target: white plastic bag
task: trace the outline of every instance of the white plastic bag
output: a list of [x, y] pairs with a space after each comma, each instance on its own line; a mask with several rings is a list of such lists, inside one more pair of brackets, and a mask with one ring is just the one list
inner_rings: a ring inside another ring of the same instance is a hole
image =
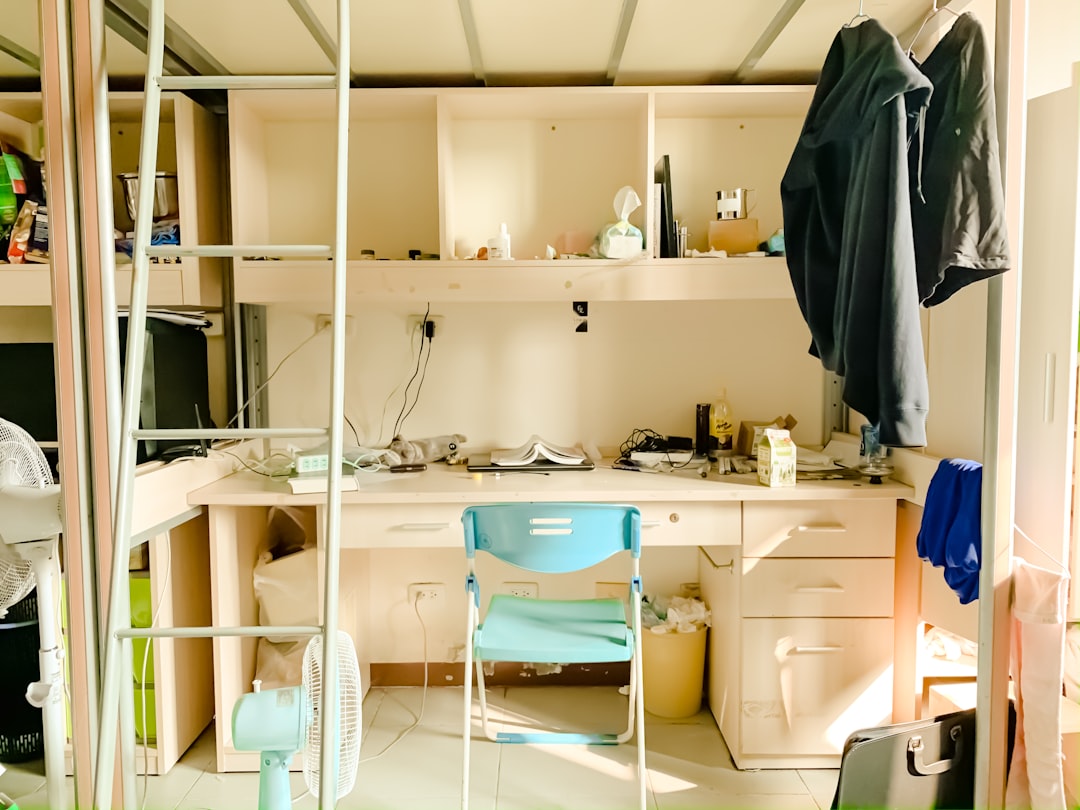
[[[267, 542], [261, 550], [253, 572], [254, 593], [259, 607], [259, 622], [260, 626], [281, 625], [315, 625], [319, 624], [317, 553], [315, 546], [314, 516], [311, 512], [287, 506], [275, 506], [270, 509], [268, 519]], [[256, 675], [267, 689], [301, 684], [302, 659], [307, 637], [275, 635], [259, 639], [256, 660]]]

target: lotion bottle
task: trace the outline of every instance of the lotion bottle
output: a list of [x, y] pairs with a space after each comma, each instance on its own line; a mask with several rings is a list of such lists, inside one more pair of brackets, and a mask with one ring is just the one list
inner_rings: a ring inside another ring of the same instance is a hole
[[506, 223], [501, 223], [500, 228], [500, 232], [498, 236], [488, 241], [488, 255], [490, 259], [512, 259], [510, 236], [508, 232]]

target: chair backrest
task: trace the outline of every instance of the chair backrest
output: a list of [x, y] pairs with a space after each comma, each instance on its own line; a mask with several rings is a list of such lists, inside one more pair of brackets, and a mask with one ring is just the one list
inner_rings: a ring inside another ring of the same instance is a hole
[[556, 502], [536, 503], [525, 502], [472, 506], [465, 509], [462, 517], [467, 557], [473, 559], [477, 550], [485, 551], [519, 568], [542, 573], [564, 573], [590, 567], [620, 552], [629, 550], [634, 558], [640, 557], [640, 511], [634, 506], [613, 504]]

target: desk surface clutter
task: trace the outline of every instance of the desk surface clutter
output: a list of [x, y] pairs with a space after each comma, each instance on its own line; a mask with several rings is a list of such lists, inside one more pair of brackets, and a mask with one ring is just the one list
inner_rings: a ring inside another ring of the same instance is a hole
[[[799, 481], [798, 486], [778, 489], [760, 485], [754, 474], [732, 474], [721, 476], [711, 471], [706, 479], [692, 472], [646, 474], [611, 469], [609, 458], [590, 471], [564, 471], [554, 474], [510, 470], [500, 473], [472, 473], [459, 466], [432, 464], [424, 472], [392, 475], [373, 472], [369, 477], [359, 476], [359, 490], [342, 492], [342, 504], [459, 503], [463, 505], [483, 502], [545, 500], [602, 501], [680, 501], [693, 502], [830, 500], [841, 499], [901, 499], [913, 495], [912, 487], [892, 481], [874, 485], [862, 480]], [[275, 481], [243, 470], [189, 493], [190, 505], [321, 505], [326, 503], [326, 492], [292, 494], [284, 481]]]

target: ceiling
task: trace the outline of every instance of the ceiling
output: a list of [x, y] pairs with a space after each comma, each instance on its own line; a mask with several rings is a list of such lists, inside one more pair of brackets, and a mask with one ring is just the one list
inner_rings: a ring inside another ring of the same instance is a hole
[[[688, 0], [351, 0], [351, 68], [354, 86], [503, 85], [638, 85], [814, 82], [834, 34], [860, 11], [876, 18], [907, 47], [933, 4], [928, 0]], [[173, 73], [298, 74], [330, 72], [331, 64], [326, 54], [336, 37], [335, 0], [172, 0], [167, 3], [167, 72]], [[39, 76], [38, 0], [4, 0], [0, 28], [0, 89], [23, 89]], [[146, 0], [104, 0], [109, 77], [118, 85], [139, 83], [145, 71]], [[994, 6], [993, 0], [941, 0], [940, 7], [975, 11], [990, 33]], [[920, 46], [933, 42], [935, 29], [946, 28], [953, 15], [939, 12], [919, 38]]]

